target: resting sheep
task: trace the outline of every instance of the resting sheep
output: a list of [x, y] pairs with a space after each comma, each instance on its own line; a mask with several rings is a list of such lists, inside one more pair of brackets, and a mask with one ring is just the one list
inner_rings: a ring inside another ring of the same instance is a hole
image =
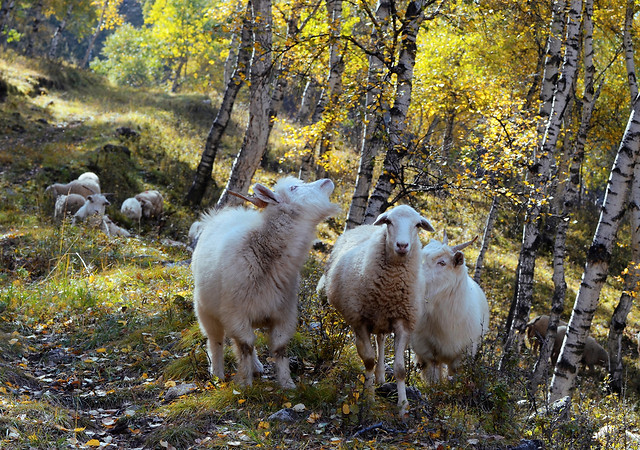
[[60, 195], [56, 198], [54, 212], [54, 218], [59, 219], [64, 218], [66, 214], [73, 215], [85, 204], [85, 199], [82, 195], [76, 194], [69, 194], [67, 195]]
[[94, 194], [87, 197], [85, 202], [83, 206], [74, 214], [74, 222], [78, 221], [82, 221], [86, 220], [92, 216], [97, 215], [101, 220], [104, 215], [106, 206], [111, 204], [110, 203], [103, 194]]
[[125, 229], [115, 224], [108, 215], [104, 215], [101, 222], [100, 227], [105, 234], [110, 237], [112, 236], [125, 237], [129, 237], [130, 233]]
[[[531, 346], [533, 351], [538, 351], [542, 345], [546, 335], [550, 318], [548, 315], [539, 315], [528, 322], [525, 328], [527, 338]], [[567, 326], [566, 322], [560, 320], [557, 326]]]
[[142, 216], [147, 219], [152, 218], [158, 217], [162, 214], [163, 210], [163, 198], [160, 192], [156, 190], [147, 190], [143, 192], [136, 195], [135, 199], [139, 201], [141, 205], [142, 212]]
[[273, 191], [260, 184], [255, 185], [253, 198], [242, 197], [261, 209], [261, 211], [239, 207], [229, 207], [202, 215], [203, 230], [193, 254], [192, 267], [195, 285], [194, 292], [194, 307], [202, 332], [207, 337], [211, 374], [224, 380], [224, 355], [223, 351], [225, 334], [232, 339], [238, 364], [236, 380], [242, 384], [251, 386], [254, 372], [263, 372], [263, 367], [256, 355], [254, 328], [265, 328], [269, 336], [269, 346], [274, 358], [279, 384], [284, 388], [295, 388], [290, 375], [289, 361], [285, 354], [288, 343], [295, 331], [297, 320], [297, 297], [301, 268], [307, 257], [319, 223], [338, 212], [339, 208], [328, 199], [335, 186], [328, 178], [307, 184], [291, 176], [278, 181]]
[[462, 250], [476, 240], [450, 247], [445, 233], [443, 241], [431, 240], [422, 250], [422, 270], [424, 275], [426, 304], [411, 339], [412, 348], [416, 355], [418, 364], [425, 382], [438, 383], [445, 374], [445, 363], [452, 375], [462, 364], [465, 356], [474, 356], [489, 326], [489, 309], [485, 294], [477, 283], [469, 276]]
[[123, 215], [131, 220], [135, 220], [140, 222], [142, 215], [142, 206], [140, 202], [135, 198], [128, 198], [123, 201], [121, 208], [121, 212]]
[[78, 181], [90, 189], [95, 193], [101, 193], [99, 178], [95, 173], [91, 172], [85, 172], [77, 178], [77, 182]]
[[[608, 370], [609, 366], [609, 356], [607, 351], [591, 336], [587, 336], [581, 360], [582, 365], [591, 372], [594, 372], [596, 364], [601, 366]], [[551, 360], [554, 366], [555, 365], [559, 356], [566, 332], [568, 326], [559, 326], [557, 332], [551, 356]]]
[[61, 195], [77, 194], [82, 196], [86, 198], [90, 195], [97, 194], [101, 191], [97, 190], [99, 191], [94, 190], [93, 186], [88, 185], [78, 180], [74, 180], [70, 182], [65, 184], [59, 183], [55, 183], [49, 186], [45, 189], [45, 193], [49, 195], [54, 199]]
[[[420, 251], [421, 245], [418, 234], [419, 229], [433, 231], [432, 225], [410, 206], [401, 205], [379, 215], [373, 225], [363, 225], [345, 232], [336, 240], [318, 289], [324, 289], [329, 301], [341, 314], [354, 331], [357, 350], [365, 366], [365, 388], [370, 398], [373, 398], [373, 382], [374, 368], [377, 383], [383, 383], [385, 374], [384, 345], [386, 335], [394, 332], [394, 372], [398, 389], [398, 403], [401, 418], [409, 409], [406, 395], [404, 357], [410, 337], [421, 311], [423, 292], [420, 267]], [[377, 361], [370, 339], [371, 334], [376, 334], [377, 352]]]

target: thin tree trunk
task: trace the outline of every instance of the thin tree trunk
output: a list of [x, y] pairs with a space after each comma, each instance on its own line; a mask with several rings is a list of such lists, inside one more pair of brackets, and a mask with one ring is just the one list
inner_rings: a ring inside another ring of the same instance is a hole
[[50, 48], [48, 55], [48, 58], [52, 60], [56, 58], [58, 46], [59, 46], [60, 39], [73, 10], [74, 2], [70, 2], [68, 6], [65, 14], [62, 20], [59, 24], [55, 31], [51, 41]]
[[593, 0], [587, 0], [585, 3], [583, 25], [584, 35], [584, 89], [580, 127], [570, 153], [571, 157], [568, 180], [558, 188], [563, 189], [558, 206], [556, 234], [553, 259], [554, 269], [553, 279], [555, 288], [551, 306], [550, 323], [535, 367], [529, 383], [529, 389], [531, 393], [540, 385], [543, 379], [547, 378], [549, 370], [549, 361], [554, 345], [558, 322], [564, 308], [567, 287], [564, 274], [564, 261], [566, 250], [566, 239], [571, 216], [577, 204], [580, 181], [580, 171], [584, 158], [584, 151], [589, 127], [592, 115], [599, 92], [594, 92], [594, 83], [595, 69], [593, 61]]
[[549, 401], [552, 402], [569, 394], [572, 390], [585, 343], [598, 302], [601, 289], [607, 278], [612, 249], [620, 222], [623, 216], [630, 188], [633, 178], [634, 165], [638, 155], [640, 146], [640, 100], [636, 99], [611, 172], [597, 228], [591, 245], [587, 253], [587, 257], [581, 283], [574, 305], [566, 334], [552, 380], [549, 392]]
[[379, 176], [377, 182], [366, 209], [364, 223], [373, 223], [378, 216], [389, 207], [388, 200], [397, 183], [401, 178], [401, 171], [402, 163], [408, 153], [408, 147], [405, 142], [406, 119], [411, 100], [414, 69], [417, 51], [416, 39], [421, 25], [425, 18], [424, 11], [426, 6], [434, 1], [428, 0], [419, 0], [408, 3], [400, 39], [400, 51], [397, 65], [394, 69], [396, 76], [396, 90], [393, 107], [389, 110], [389, 137], [388, 148], [384, 159], [382, 172]]
[[31, 31], [29, 34], [27, 41], [27, 47], [24, 53], [29, 56], [34, 56], [36, 50], [34, 49], [38, 34], [40, 25], [42, 21], [42, 16], [43, 0], [38, 0], [31, 9], [32, 13]]
[[633, 40], [634, 36], [633, 31], [633, 17], [635, 12], [634, 5], [634, 0], [627, 0], [624, 29], [623, 42], [629, 89], [630, 89], [630, 104], [632, 105], [635, 101], [638, 95], [638, 91], [637, 80], [635, 70]]
[[88, 66], [95, 44], [98, 35], [102, 28], [104, 24], [105, 16], [109, 0], [105, 0], [102, 9], [99, 21], [91, 37], [84, 57], [80, 65], [81, 68], [85, 68]]
[[238, 51], [236, 53], [237, 57], [234, 71], [226, 87], [221, 105], [209, 131], [202, 156], [194, 177], [194, 180], [186, 196], [186, 201], [192, 205], [196, 206], [200, 204], [211, 181], [213, 166], [222, 137], [229, 122], [236, 97], [241, 88], [248, 73], [251, 56], [252, 35], [251, 30], [251, 6], [249, 2], [245, 12]]
[[[630, 218], [632, 235], [631, 240], [632, 259], [627, 268], [623, 292], [612, 316], [609, 331], [608, 342], [610, 382], [611, 389], [615, 392], [621, 392], [623, 381], [623, 369], [621, 345], [622, 335], [627, 323], [627, 317], [633, 304], [633, 300], [638, 291], [638, 285], [640, 279], [640, 165], [636, 159], [629, 206], [631, 216]], [[633, 31], [634, 0], [627, 0], [624, 34], [623, 39], [630, 94], [633, 98], [637, 98], [638, 90], [634, 60]]]
[[569, 10], [565, 55], [561, 75], [559, 79], [553, 101], [553, 105], [540, 150], [531, 169], [531, 185], [530, 194], [524, 226], [521, 253], [522, 261], [518, 275], [518, 293], [513, 318], [505, 346], [504, 357], [510, 357], [511, 351], [515, 349], [519, 352], [530, 309], [533, 293], [533, 282], [537, 249], [539, 244], [539, 225], [542, 215], [542, 206], [548, 193], [551, 164], [553, 160], [566, 106], [569, 98], [577, 69], [579, 59], [580, 37], [580, 26], [582, 11], [582, 0], [572, 0]]
[[228, 86], [237, 66], [238, 54], [240, 46], [239, 40], [244, 28], [244, 23], [240, 32], [233, 32], [229, 48], [229, 53], [225, 61], [224, 68], [223, 81], [225, 86]]
[[492, 202], [485, 226], [481, 248], [476, 261], [473, 279], [479, 285], [484, 264], [484, 258], [489, 246], [494, 227], [495, 221], [498, 215], [499, 201], [498, 196], [493, 196]]
[[217, 209], [226, 205], [240, 204], [240, 200], [229, 194], [229, 190], [246, 194], [253, 176], [267, 147], [271, 127], [270, 122], [273, 115], [272, 100], [272, 23], [271, 0], [252, 0], [253, 36], [253, 52], [250, 71], [250, 102], [249, 119], [243, 142], [240, 150], [234, 161], [230, 176], [226, 186], [216, 205]]
[[[383, 96], [384, 54], [376, 53], [369, 56], [369, 64], [367, 86], [367, 93], [365, 102], [364, 129], [361, 143], [359, 167], [354, 191], [345, 226], [346, 231], [363, 223], [369, 197], [369, 192], [372, 183], [375, 158], [381, 147], [385, 132], [382, 121], [382, 115], [390, 109]], [[379, 52], [384, 51], [384, 38], [387, 32], [391, 13], [392, 3], [388, 0], [378, 0], [376, 12], [376, 21], [378, 28], [374, 27], [372, 33], [372, 43]]]

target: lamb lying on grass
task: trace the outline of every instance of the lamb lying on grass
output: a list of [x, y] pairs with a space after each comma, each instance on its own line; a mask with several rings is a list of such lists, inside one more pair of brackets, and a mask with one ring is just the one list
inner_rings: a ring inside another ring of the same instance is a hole
[[263, 211], [234, 206], [202, 215], [203, 230], [193, 254], [192, 267], [195, 282], [194, 295], [194, 307], [202, 332], [207, 336], [212, 375], [224, 380], [224, 340], [226, 334], [233, 342], [238, 366], [236, 379], [240, 384], [251, 385], [254, 373], [262, 373], [263, 367], [256, 355], [254, 328], [264, 328], [269, 336], [269, 345], [276, 364], [278, 382], [284, 388], [294, 388], [285, 348], [295, 331], [297, 320], [297, 295], [301, 268], [307, 257], [319, 223], [338, 212], [338, 207], [328, 199], [335, 186], [330, 180], [324, 179], [311, 183], [305, 183], [295, 178], [289, 177], [278, 181], [273, 191], [260, 184], [254, 186], [254, 197], [246, 198]]
[[[383, 383], [385, 371], [384, 350], [385, 337], [394, 332], [394, 374], [397, 382], [399, 414], [402, 418], [408, 410], [408, 403], [406, 394], [404, 356], [411, 333], [421, 312], [424, 284], [421, 278], [419, 229], [433, 231], [431, 224], [410, 206], [401, 205], [380, 215], [373, 225], [363, 225], [346, 232], [337, 239], [328, 261], [325, 273], [318, 286], [318, 290], [324, 289], [330, 303], [338, 310], [355, 333], [357, 350], [365, 365], [365, 388], [369, 396], [373, 399], [373, 375], [375, 369], [376, 383]], [[376, 334], [377, 358], [370, 341], [371, 333]]]
[[489, 326], [489, 309], [485, 294], [476, 282], [469, 276], [462, 251], [475, 240], [452, 247], [448, 246], [445, 232], [443, 243], [432, 239], [422, 250], [422, 268], [425, 279], [425, 293], [426, 305], [412, 336], [411, 343], [425, 382], [434, 383], [439, 382], [445, 374], [445, 364], [451, 373], [455, 373], [462, 363], [465, 356], [474, 356]]

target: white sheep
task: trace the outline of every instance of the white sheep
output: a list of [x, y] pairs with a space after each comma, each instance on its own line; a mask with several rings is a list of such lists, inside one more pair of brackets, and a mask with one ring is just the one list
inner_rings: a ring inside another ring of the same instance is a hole
[[412, 348], [416, 355], [418, 364], [425, 382], [436, 383], [444, 376], [446, 365], [451, 373], [455, 373], [467, 355], [471, 356], [475, 355], [483, 337], [488, 330], [489, 320], [489, 309], [485, 294], [476, 282], [469, 276], [462, 250], [476, 240], [451, 247], [447, 245], [446, 232], [443, 242], [432, 240], [422, 250], [422, 268], [424, 276], [426, 304], [411, 339]]
[[66, 214], [73, 215], [85, 204], [85, 199], [82, 195], [76, 194], [71, 194], [67, 195], [61, 195], [57, 196], [55, 204], [54, 213], [54, 218], [58, 219], [62, 219]]
[[54, 199], [61, 195], [77, 194], [81, 195], [86, 198], [90, 195], [97, 194], [101, 192], [97, 191], [93, 187], [82, 182], [77, 180], [74, 180], [70, 182], [65, 184], [61, 183], [54, 183], [45, 189], [45, 193], [49, 195]]
[[104, 215], [101, 222], [100, 227], [105, 234], [110, 237], [112, 236], [125, 237], [130, 237], [130, 233], [125, 229], [115, 224], [108, 215]]
[[289, 361], [286, 355], [286, 347], [295, 330], [297, 321], [297, 295], [301, 268], [307, 257], [319, 223], [338, 212], [339, 208], [328, 199], [335, 186], [328, 178], [307, 184], [291, 176], [278, 181], [273, 191], [260, 184], [255, 184], [253, 198], [242, 197], [261, 209], [261, 211], [239, 207], [230, 207], [202, 214], [203, 230], [193, 254], [192, 265], [194, 280], [194, 308], [203, 334], [207, 337], [211, 374], [224, 379], [224, 365], [223, 350], [225, 334], [232, 339], [238, 364], [236, 380], [241, 384], [251, 385], [254, 372], [263, 372], [263, 367], [258, 359], [254, 346], [255, 338], [254, 329], [263, 328], [268, 332], [270, 349], [274, 357], [279, 385], [285, 388], [295, 388], [290, 375]]
[[163, 198], [160, 192], [156, 190], [147, 190], [143, 192], [136, 195], [135, 199], [139, 201], [141, 205], [142, 211], [142, 215], [145, 219], [158, 217], [162, 214], [163, 210]]
[[[373, 225], [363, 225], [345, 232], [336, 241], [329, 258], [325, 272], [317, 290], [325, 290], [328, 300], [341, 314], [354, 331], [357, 351], [365, 366], [365, 388], [369, 397], [373, 398], [373, 380], [374, 370], [377, 383], [383, 383], [385, 374], [384, 345], [386, 336], [393, 332], [395, 354], [393, 367], [398, 389], [398, 403], [401, 418], [408, 410], [408, 403], [406, 394], [404, 356], [410, 337], [420, 313], [423, 300], [423, 284], [421, 280], [419, 229], [433, 231], [431, 224], [410, 206], [401, 205], [379, 215]], [[376, 334], [377, 352], [377, 366], [376, 355], [370, 341], [371, 334]]]
[[105, 213], [105, 209], [107, 205], [110, 205], [110, 203], [104, 195], [100, 194], [94, 194], [87, 197], [85, 202], [83, 206], [74, 214], [74, 222], [79, 221], [83, 221], [95, 215], [97, 215], [101, 220]]
[[[595, 365], [599, 365], [603, 367], [607, 370], [609, 369], [609, 356], [607, 351], [591, 336], [587, 336], [584, 347], [581, 362], [585, 368], [592, 372], [595, 370]], [[567, 330], [567, 326], [559, 326], [557, 332], [551, 356], [551, 362], [555, 365], [559, 356], [564, 338]]]
[[131, 220], [135, 220], [140, 222], [142, 215], [142, 205], [137, 199], [132, 197], [133, 198], [128, 198], [124, 200], [121, 206], [121, 212], [123, 215]]
[[99, 177], [95, 173], [91, 172], [84, 172], [76, 179], [81, 183], [90, 189], [95, 193], [101, 193]]

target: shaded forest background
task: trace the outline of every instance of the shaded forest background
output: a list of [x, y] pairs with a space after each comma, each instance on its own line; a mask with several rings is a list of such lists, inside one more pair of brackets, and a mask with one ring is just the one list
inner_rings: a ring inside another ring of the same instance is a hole
[[[554, 11], [563, 16], [554, 83], [563, 78], [571, 6], [587, 7], [590, 2], [393, 2], [389, 17], [380, 16], [380, 3], [347, 3], [329, 2], [269, 2], [273, 22], [268, 71], [263, 77], [270, 96], [270, 134], [247, 181], [269, 184], [284, 174], [332, 178], [343, 213], [319, 228], [320, 245], [313, 251], [303, 273], [299, 332], [291, 346], [299, 389], [286, 394], [267, 381], [243, 392], [228, 383], [212, 383], [206, 373], [206, 354], [190, 308], [191, 281], [186, 231], [202, 210], [220, 203], [246, 136], [257, 84], [250, 71], [256, 56], [242, 63], [243, 18], [257, 26], [244, 3], [195, 0], [101, 1], [3, 0], [0, 9], [0, 168], [3, 197], [0, 212], [0, 269], [3, 341], [1, 427], [7, 444], [29, 447], [101, 446], [140, 447], [289, 446], [311, 435], [311, 446], [384, 446], [407, 444], [504, 448], [528, 439], [559, 448], [594, 446], [633, 448], [639, 398], [636, 291], [633, 228], [634, 196], [625, 202], [607, 265], [609, 274], [586, 330], [605, 347], [616, 341], [619, 366], [577, 375], [568, 414], [534, 415], [547, 402], [553, 371], [545, 373], [539, 387], [530, 382], [539, 357], [527, 347], [508, 348], [509, 336], [520, 336], [516, 318], [550, 313], [557, 286], [556, 230], [567, 224], [566, 247], [561, 256], [567, 288], [565, 304], [552, 310], [563, 320], [569, 321], [601, 213], [610, 176], [635, 104], [627, 50], [637, 48], [634, 2], [601, 1], [593, 4], [593, 69], [585, 63], [587, 9], [580, 15], [575, 79], [568, 87], [555, 148], [544, 155], [544, 82]], [[396, 203], [410, 203], [457, 243], [485, 234], [488, 218], [495, 217], [481, 265], [474, 267], [480, 248], [466, 250], [467, 264], [489, 297], [493, 325], [482, 353], [450, 385], [425, 387], [413, 369], [409, 379], [425, 396], [413, 402], [408, 424], [393, 420], [394, 402], [379, 398], [383, 408], [370, 410], [360, 399], [361, 369], [348, 328], [314, 292], [328, 250], [341, 231]], [[133, 239], [107, 238], [97, 231], [54, 221], [43, 188], [52, 183], [69, 181], [87, 169], [99, 173], [104, 191], [115, 194], [109, 215], [136, 235]], [[165, 197], [165, 213], [159, 221], [136, 225], [119, 214], [119, 203], [143, 189], [158, 189]], [[234, 83], [238, 90], [228, 124], [222, 133], [200, 199], [192, 191], [225, 98]], [[406, 118], [399, 117], [405, 84], [401, 68], [413, 9], [420, 10]], [[526, 224], [536, 227], [531, 297], [518, 300]], [[349, 224], [355, 186], [368, 156], [371, 160], [371, 182], [360, 218]], [[267, 419], [278, 408], [305, 404], [293, 426]], [[624, 295], [631, 299], [621, 322], [610, 325]], [[564, 185], [575, 184], [575, 202], [565, 211]], [[187, 396], [166, 397], [171, 387], [190, 385]], [[572, 167], [582, 131], [585, 135], [582, 158]], [[374, 190], [385, 182], [387, 193], [376, 206]], [[545, 163], [548, 181], [538, 183], [536, 175]], [[586, 124], [584, 112], [591, 104], [593, 110]]]

